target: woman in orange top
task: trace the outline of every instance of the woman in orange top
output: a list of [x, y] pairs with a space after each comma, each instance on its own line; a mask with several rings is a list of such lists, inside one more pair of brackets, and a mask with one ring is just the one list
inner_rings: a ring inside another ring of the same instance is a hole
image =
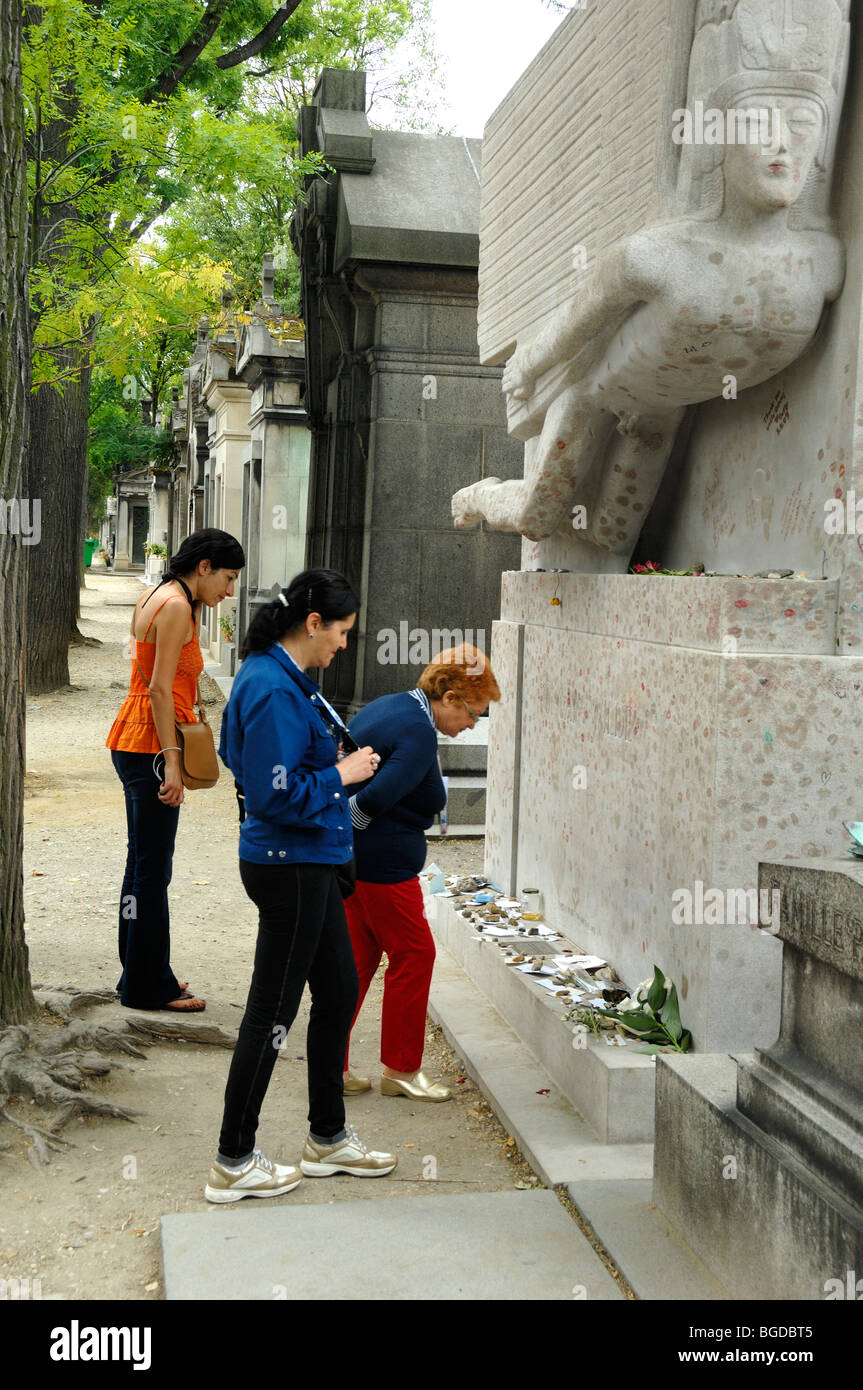
[[[201, 1011], [206, 1003], [190, 995], [171, 970], [168, 896], [179, 811], [184, 795], [174, 724], [196, 722], [194, 709], [196, 685], [204, 664], [198, 641], [199, 605], [213, 607], [232, 594], [245, 558], [240, 542], [224, 531], [209, 528], [195, 532], [183, 542], [159, 585], [148, 590], [136, 606], [131, 625], [132, 667], [130, 689], [106, 740], [126, 796], [128, 851], [119, 915], [119, 952], [123, 971], [117, 986], [122, 1004], [131, 1008]], [[144, 613], [153, 596], [164, 588], [164, 598]]]

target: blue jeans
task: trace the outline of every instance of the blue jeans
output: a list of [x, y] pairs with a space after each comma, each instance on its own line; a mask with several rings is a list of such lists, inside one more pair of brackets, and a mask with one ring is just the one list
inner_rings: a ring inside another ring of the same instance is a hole
[[180, 987], [170, 965], [170, 928], [167, 890], [171, 880], [173, 854], [180, 808], [164, 805], [157, 796], [162, 781], [153, 774], [153, 755], [112, 750], [111, 759], [124, 788], [127, 815], [128, 849], [118, 920], [118, 946], [123, 971], [117, 986], [123, 1006], [153, 1010], [180, 996]]

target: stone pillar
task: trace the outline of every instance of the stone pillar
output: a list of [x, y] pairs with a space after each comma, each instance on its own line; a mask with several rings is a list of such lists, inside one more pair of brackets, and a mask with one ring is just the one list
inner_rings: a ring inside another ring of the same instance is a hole
[[116, 525], [116, 544], [113, 567], [115, 571], [127, 571], [131, 563], [131, 546], [129, 504], [125, 497], [120, 496], [118, 502]]
[[[163, 473], [153, 473], [150, 482], [150, 515], [148, 537], [149, 541], [164, 545], [169, 554], [170, 528], [170, 475]], [[146, 582], [153, 583], [158, 581], [165, 569], [166, 559], [152, 555], [147, 555]]]
[[236, 642], [240, 645], [257, 605], [268, 599], [274, 583], [284, 585], [306, 566], [310, 438], [306, 411], [301, 399], [305, 378], [305, 351], [297, 322], [289, 319], [272, 300], [266, 301], [268, 282], [264, 274], [264, 299], [256, 308], [266, 320], [254, 319], [242, 335], [238, 351], [237, 372], [252, 390], [249, 416], [250, 441], [244, 459], [243, 527], [241, 538], [248, 558], [238, 608]]
[[[210, 412], [209, 455], [203, 525], [225, 530], [239, 539], [242, 531], [243, 479], [244, 456], [248, 448], [250, 393], [248, 385], [235, 374], [236, 340], [232, 334], [217, 335], [211, 344], [204, 369], [201, 398]], [[212, 660], [222, 663], [221, 646], [227, 642], [218, 625], [222, 607], [233, 609], [233, 604], [229, 603], [209, 612], [202, 623], [202, 648], [206, 639], [208, 653]], [[231, 658], [225, 662], [226, 670]]]

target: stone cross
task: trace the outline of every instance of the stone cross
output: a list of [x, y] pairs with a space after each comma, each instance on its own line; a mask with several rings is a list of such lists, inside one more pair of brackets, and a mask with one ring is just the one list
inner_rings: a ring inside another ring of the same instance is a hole
[[274, 257], [272, 253], [265, 253], [263, 256], [262, 267], [262, 299], [266, 302], [274, 301], [274, 286], [275, 280], [274, 261]]

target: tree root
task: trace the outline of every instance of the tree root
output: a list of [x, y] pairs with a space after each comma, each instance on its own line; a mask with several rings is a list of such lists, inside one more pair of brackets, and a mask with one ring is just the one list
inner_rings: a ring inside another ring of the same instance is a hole
[[33, 988], [38, 992], [38, 1002], [50, 1013], [56, 1017], [65, 1020], [80, 1013], [88, 1007], [118, 1002], [116, 991], [108, 989], [93, 991], [81, 991], [72, 986], [63, 986], [49, 987], [36, 984]]
[[[115, 992], [107, 990], [88, 992], [64, 986], [41, 993], [39, 1001], [50, 1015], [66, 1025], [15, 1025], [0, 1034], [0, 1116], [30, 1137], [29, 1159], [37, 1166], [50, 1160], [50, 1150], [72, 1145], [72, 1141], [57, 1133], [75, 1114], [133, 1121], [137, 1113], [85, 1092], [93, 1078], [108, 1076], [112, 1067], [106, 1056], [117, 1053], [140, 1059], [157, 1042], [172, 1041], [233, 1048], [235, 1040], [215, 1025], [199, 1025], [180, 1019], [149, 1018], [135, 1015], [100, 1026], [75, 1015], [86, 1008], [117, 1001]], [[47, 1129], [9, 1113], [8, 1104], [14, 1100], [25, 1100], [48, 1111]]]
[[[170, 1022], [166, 1019], [146, 1019], [139, 1017], [134, 1017], [124, 1021], [132, 1032], [140, 1037], [145, 1046], [160, 1040], [173, 1040], [221, 1047], [233, 1050], [236, 1040], [216, 1025], [197, 1025], [178, 1019]], [[149, 1043], [144, 1042], [145, 1037], [150, 1037], [153, 1041]]]

